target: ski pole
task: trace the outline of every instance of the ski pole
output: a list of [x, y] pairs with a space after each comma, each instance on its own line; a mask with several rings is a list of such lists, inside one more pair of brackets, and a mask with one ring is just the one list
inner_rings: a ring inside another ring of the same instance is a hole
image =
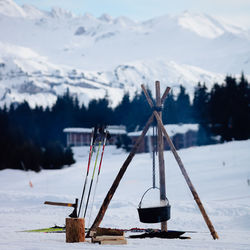
[[105, 135], [104, 141], [102, 149], [101, 157], [100, 161], [99, 166], [97, 177], [97, 178], [94, 191], [93, 195], [92, 204], [89, 217], [89, 224], [91, 220], [91, 218], [93, 207], [94, 201], [97, 187], [100, 173], [102, 163], [104, 152], [105, 147], [108, 134], [108, 132], [106, 132]]
[[98, 158], [101, 145], [101, 139], [99, 142], [98, 150], [96, 156], [94, 167], [92, 176], [90, 185], [87, 199], [85, 209], [83, 218], [84, 216], [84, 219], [87, 211], [87, 209], [89, 200], [92, 187], [94, 176], [97, 163]]
[[96, 127], [92, 130], [91, 138], [90, 149], [89, 153], [89, 157], [88, 161], [87, 170], [85, 178], [85, 180], [84, 184], [81, 198], [78, 212], [78, 217], [77, 215], [78, 219], [81, 211], [81, 209], [84, 196], [87, 183], [88, 176], [89, 172], [90, 165], [92, 156], [94, 143], [95, 143], [96, 131], [97, 130]]

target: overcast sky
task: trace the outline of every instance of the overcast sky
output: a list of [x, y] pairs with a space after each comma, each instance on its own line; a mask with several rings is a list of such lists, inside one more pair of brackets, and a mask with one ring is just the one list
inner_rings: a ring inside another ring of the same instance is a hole
[[43, 10], [49, 10], [53, 7], [60, 7], [71, 11], [76, 14], [83, 14], [87, 12], [97, 17], [98, 17], [104, 13], [106, 13], [114, 17], [121, 16], [126, 16], [136, 20], [144, 20], [167, 14], [177, 14], [187, 10], [195, 13], [200, 12], [220, 17], [227, 20], [232, 23], [250, 28], [250, 0], [16, 0], [14, 1], [20, 5], [27, 4], [31, 4]]

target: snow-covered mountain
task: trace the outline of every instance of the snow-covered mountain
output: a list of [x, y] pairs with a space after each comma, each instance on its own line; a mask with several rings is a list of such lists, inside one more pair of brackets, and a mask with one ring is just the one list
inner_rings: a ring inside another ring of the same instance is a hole
[[175, 87], [181, 84], [185, 85], [189, 93], [193, 93], [193, 87], [198, 81], [206, 82], [209, 87], [215, 82], [222, 82], [225, 74], [240, 74], [243, 70], [245, 74], [250, 74], [250, 32], [241, 28], [223, 23], [208, 15], [185, 12], [177, 16], [163, 16], [143, 22], [136, 22], [125, 17], [113, 18], [105, 13], [98, 19], [89, 14], [82, 16], [76, 16], [65, 10], [58, 8], [53, 9], [49, 12], [42, 11], [27, 5], [20, 7], [11, 0], [0, 0], [0, 105], [27, 100], [33, 107], [37, 104], [45, 106], [54, 104], [57, 95], [64, 93], [68, 87], [70, 92], [79, 96], [81, 102], [87, 104], [89, 99], [102, 97], [107, 93], [110, 97], [113, 106], [117, 104], [126, 90], [132, 94], [139, 89], [142, 82], [152, 88], [155, 80], [161, 80], [162, 87], [169, 86]]

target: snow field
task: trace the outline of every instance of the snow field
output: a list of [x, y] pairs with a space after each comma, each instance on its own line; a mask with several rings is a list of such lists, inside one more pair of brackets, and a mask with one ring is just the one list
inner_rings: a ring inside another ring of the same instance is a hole
[[[203, 147], [196, 147], [180, 150], [179, 154], [211, 220], [220, 238], [217, 242], [213, 240], [174, 158], [170, 152], [164, 152], [166, 169], [167, 196], [171, 205], [171, 218], [168, 222], [168, 228], [172, 230], [197, 231], [184, 234], [190, 236], [192, 240], [128, 239], [128, 245], [122, 246], [99, 246], [86, 243], [65, 244], [65, 234], [24, 233], [19, 230], [34, 229], [58, 225], [64, 225], [66, 217], [72, 212], [72, 208], [49, 206], [43, 204], [45, 200], [73, 203], [75, 198], [80, 197], [85, 174], [88, 155], [88, 147], [74, 148], [76, 163], [72, 167], [59, 170], [45, 170], [39, 173], [25, 172], [17, 170], [4, 170], [0, 172], [0, 249], [91, 249], [103, 247], [110, 249], [124, 248], [131, 249], [249, 249], [250, 243], [250, 188], [247, 181], [250, 177], [249, 155], [250, 141], [233, 142]], [[128, 168], [111, 202], [101, 225], [105, 227], [122, 228], [140, 227], [147, 228], [159, 228], [160, 224], [143, 224], [139, 222], [137, 207], [142, 195], [152, 184], [152, 166], [150, 154], [137, 154]], [[98, 212], [104, 198], [127, 155], [128, 154], [111, 146], [107, 146], [104, 157], [92, 214], [92, 222]], [[157, 191], [153, 190], [145, 200], [145, 205], [158, 200]], [[89, 213], [86, 215], [86, 226], [90, 226]], [[29, 180], [33, 182], [34, 188], [29, 187]], [[90, 169], [90, 178], [92, 175], [92, 169]]]

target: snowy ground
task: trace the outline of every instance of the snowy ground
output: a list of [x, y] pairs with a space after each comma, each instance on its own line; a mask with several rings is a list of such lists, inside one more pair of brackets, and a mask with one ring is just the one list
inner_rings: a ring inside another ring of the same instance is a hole
[[[74, 148], [77, 163], [73, 167], [52, 171], [43, 171], [38, 173], [9, 170], [0, 171], [0, 250], [29, 249], [92, 249], [96, 248], [115, 249], [244, 249], [250, 249], [250, 186], [247, 181], [250, 177], [250, 140], [203, 147], [195, 147], [178, 151], [191, 179], [220, 238], [219, 240], [213, 240], [206, 225], [173, 157], [170, 152], [165, 152], [167, 195], [172, 207], [171, 218], [168, 223], [169, 229], [174, 230], [194, 231], [198, 233], [188, 233], [184, 235], [193, 238], [188, 240], [166, 239], [128, 239], [128, 244], [121, 246], [107, 246], [93, 245], [89, 243], [65, 243], [65, 233], [27, 233], [19, 231], [29, 229], [34, 229], [58, 225], [64, 225], [65, 219], [71, 212], [72, 208], [48, 206], [43, 204], [45, 200], [67, 202], [74, 202], [74, 199], [80, 196], [85, 175], [88, 152], [88, 148]], [[152, 185], [152, 168], [150, 154], [137, 154], [133, 160], [119, 186], [108, 209], [101, 226], [119, 228], [143, 227], [150, 228], [159, 228], [159, 224], [143, 224], [138, 221], [137, 206], [144, 191]], [[93, 220], [108, 190], [128, 153], [107, 146], [104, 159], [92, 215]], [[89, 226], [89, 214], [86, 218], [86, 225]], [[28, 187], [30, 178], [34, 187]], [[144, 201], [149, 203], [149, 199]]]

